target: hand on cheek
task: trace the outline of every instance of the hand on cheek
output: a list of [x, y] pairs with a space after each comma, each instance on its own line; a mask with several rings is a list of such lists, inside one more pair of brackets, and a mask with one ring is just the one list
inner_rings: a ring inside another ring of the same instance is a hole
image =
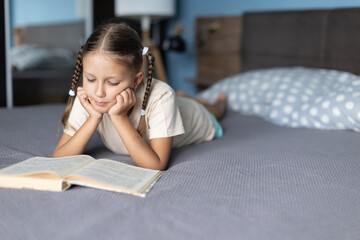
[[112, 116], [127, 116], [128, 111], [136, 104], [136, 97], [135, 93], [132, 89], [128, 88], [126, 89], [116, 96], [116, 102], [114, 106], [109, 110], [109, 115]]
[[102, 118], [102, 113], [96, 111], [93, 107], [90, 102], [90, 100], [84, 90], [83, 87], [78, 87], [77, 90], [77, 97], [79, 98], [80, 102], [90, 116], [98, 119]]

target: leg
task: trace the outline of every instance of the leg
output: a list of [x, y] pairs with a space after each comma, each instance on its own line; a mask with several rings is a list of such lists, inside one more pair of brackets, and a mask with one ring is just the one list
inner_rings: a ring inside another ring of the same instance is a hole
[[[226, 110], [227, 106], [227, 95], [224, 93], [220, 93], [214, 103], [212, 104], [202, 99], [194, 99], [205, 106], [216, 118], [218, 120], [223, 116]], [[176, 95], [182, 97], [190, 97], [183, 91], [178, 91]]]
[[[223, 116], [226, 110], [227, 106], [227, 95], [224, 93], [220, 93], [217, 98], [213, 104], [206, 103], [205, 105], [203, 102], [203, 104], [216, 118], [218, 120]], [[202, 101], [204, 101], [203, 99]], [[201, 101], [200, 103], [202, 103]]]

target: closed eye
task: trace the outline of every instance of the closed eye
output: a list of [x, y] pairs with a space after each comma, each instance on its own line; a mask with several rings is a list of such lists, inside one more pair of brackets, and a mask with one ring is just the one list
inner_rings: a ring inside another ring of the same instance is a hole
[[87, 77], [87, 81], [91, 82], [95, 82], [96, 79], [88, 79]]
[[118, 82], [112, 82], [108, 81], [109, 85], [114, 86], [118, 85], [120, 83]]

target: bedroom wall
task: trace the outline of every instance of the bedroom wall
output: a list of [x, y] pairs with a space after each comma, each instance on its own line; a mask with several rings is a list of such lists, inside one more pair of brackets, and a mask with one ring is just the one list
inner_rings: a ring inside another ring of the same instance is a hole
[[175, 90], [184, 90], [192, 95], [195, 94], [195, 85], [185, 80], [196, 77], [196, 54], [194, 45], [195, 21], [197, 17], [204, 16], [233, 15], [240, 15], [247, 11], [261, 11], [284, 10], [315, 9], [338, 8], [360, 7], [360, 0], [304, 0], [300, 1], [278, 0], [240, 0], [222, 0], [220, 5], [219, 0], [178, 0], [177, 5], [177, 16], [169, 21], [167, 29], [167, 34], [172, 35], [174, 27], [177, 22], [181, 22], [185, 31], [183, 37], [186, 43], [187, 47], [186, 51], [182, 53], [174, 52], [169, 52], [165, 53], [165, 60], [167, 68], [168, 81]]

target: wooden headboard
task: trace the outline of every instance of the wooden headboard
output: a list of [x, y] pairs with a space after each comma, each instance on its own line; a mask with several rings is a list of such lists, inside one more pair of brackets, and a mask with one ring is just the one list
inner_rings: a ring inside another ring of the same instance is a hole
[[272, 12], [263, 12], [245, 13], [243, 17], [243, 36], [242, 59], [242, 71], [264, 68], [292, 66], [299, 66], [332, 69], [340, 70], [360, 74], [360, 8], [352, 8], [350, 9], [314, 10], [294, 11]]
[[70, 50], [76, 53], [78, 52], [84, 39], [84, 22], [73, 22], [71, 23], [55, 24], [23, 27], [19, 28], [15, 28], [13, 32], [14, 36], [14, 45], [31, 44], [38, 44], [43, 46], [50, 47], [61, 48]]
[[242, 16], [216, 16], [214, 17], [201, 17], [197, 18], [196, 25], [197, 30], [196, 33], [197, 70], [197, 76], [194, 80], [197, 87], [198, 91], [203, 90], [221, 79], [239, 73], [241, 69], [241, 50], [242, 28]]

